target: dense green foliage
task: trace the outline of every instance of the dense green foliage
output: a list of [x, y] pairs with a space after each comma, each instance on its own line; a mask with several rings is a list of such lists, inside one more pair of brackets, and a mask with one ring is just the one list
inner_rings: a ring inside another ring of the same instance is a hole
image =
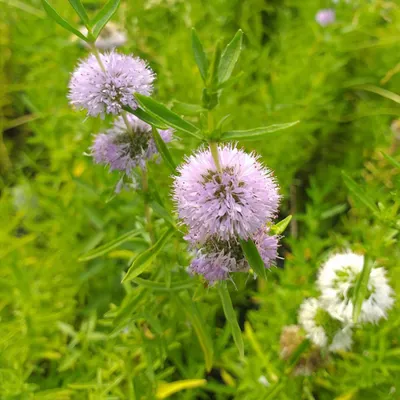
[[[400, 139], [389, 127], [399, 115], [399, 65], [400, 7], [393, 2], [381, 0], [337, 2], [337, 23], [324, 29], [315, 22], [315, 13], [328, 3], [316, 0], [217, 0], [213, 1], [155, 0], [123, 1], [113, 20], [122, 25], [130, 38], [122, 50], [146, 58], [157, 74], [155, 99], [173, 107], [173, 102], [200, 103], [203, 84], [192, 54], [191, 28], [195, 26], [210, 57], [218, 38], [227, 43], [239, 28], [244, 31], [243, 50], [234, 74], [244, 73], [222, 96], [216, 119], [231, 115], [224, 125], [227, 130], [244, 129], [299, 120], [299, 124], [257, 141], [240, 143], [248, 150], [256, 150], [277, 176], [284, 198], [279, 219], [294, 214], [281, 245], [279, 267], [267, 271], [267, 281], [238, 276], [234, 285], [227, 283], [244, 341], [244, 358], [240, 357], [220, 302], [224, 289], [207, 288], [185, 271], [191, 257], [182, 238], [174, 234], [148, 269], [139, 278], [120, 283], [133, 257], [150, 247], [150, 237], [145, 231], [143, 195], [126, 191], [113, 197], [113, 190], [118, 178], [85, 156], [93, 135], [109, 125], [109, 120], [89, 119], [69, 107], [66, 95], [69, 76], [79, 58], [88, 52], [44, 13], [40, 0], [0, 1], [2, 16], [0, 23], [0, 140], [0, 191], [0, 399], [153, 399], [172, 387], [164, 384], [193, 378], [200, 387], [178, 391], [170, 397], [178, 399], [396, 399], [400, 394], [399, 303], [379, 325], [367, 325], [356, 332], [353, 350], [332, 356], [308, 377], [292, 375], [296, 360], [281, 360], [279, 340], [283, 326], [296, 324], [298, 307], [305, 298], [316, 294], [315, 279], [318, 267], [331, 251], [350, 248], [367, 254], [385, 269], [399, 300], [400, 282], [398, 235], [399, 231]], [[171, 209], [170, 190], [171, 178], [168, 166], [150, 166], [150, 195]], [[179, 163], [200, 141], [182, 135], [169, 146], [175, 162]], [[83, 254], [132, 230], [121, 245], [105, 251], [103, 256], [79, 259]], [[54, 0], [50, 2], [73, 26], [79, 26], [78, 16], [65, 0]], [[152, 218], [156, 238], [161, 238], [167, 228], [166, 216], [154, 207]], [[101, 7], [103, 1], [83, 1], [90, 15]]]

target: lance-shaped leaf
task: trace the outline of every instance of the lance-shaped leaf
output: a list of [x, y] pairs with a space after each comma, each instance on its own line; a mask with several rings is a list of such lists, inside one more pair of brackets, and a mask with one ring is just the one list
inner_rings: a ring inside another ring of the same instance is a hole
[[207, 384], [207, 380], [203, 379], [188, 379], [186, 380], [180, 380], [168, 383], [160, 383], [157, 388], [156, 395], [156, 399], [165, 399], [180, 391], [185, 390], [192, 389], [204, 386]]
[[81, 1], [79, 0], [68, 0], [86, 27], [90, 26], [89, 25], [89, 18], [83, 5]]
[[251, 239], [246, 240], [240, 239], [241, 247], [248, 262], [250, 266], [257, 275], [262, 277], [266, 280], [266, 269], [263, 261], [253, 240]]
[[374, 263], [369, 257], [365, 256], [364, 259], [364, 263], [362, 271], [357, 280], [355, 287], [352, 302], [353, 300], [353, 322], [357, 323], [362, 308], [362, 304], [367, 295], [369, 278]]
[[140, 106], [146, 111], [154, 117], [158, 119], [162, 122], [171, 127], [191, 135], [201, 140], [203, 138], [200, 133], [198, 128], [192, 124], [184, 120], [178, 115], [171, 111], [166, 107], [162, 104], [149, 97], [138, 94], [134, 94]]
[[357, 85], [352, 88], [357, 89], [368, 91], [374, 93], [391, 100], [399, 104], [400, 104], [400, 95], [397, 94], [387, 90], [373, 85], [368, 84], [365, 84], [361, 85]]
[[158, 150], [161, 156], [166, 164], [174, 175], [176, 172], [176, 165], [164, 141], [160, 135], [157, 129], [153, 127], [152, 130], [152, 134]]
[[346, 185], [359, 201], [360, 201], [372, 211], [376, 214], [378, 214], [379, 210], [377, 206], [372, 199], [368, 196], [366, 194], [358, 184], [343, 171], [342, 172], [343, 178]]
[[226, 282], [220, 282], [218, 286], [218, 290], [221, 300], [225, 316], [228, 323], [231, 329], [233, 338], [236, 345], [239, 351], [240, 356], [244, 358], [244, 345], [242, 335], [236, 316], [235, 312], [233, 308], [229, 292], [227, 287]]
[[192, 47], [194, 55], [195, 60], [203, 80], [205, 82], [207, 81], [208, 71], [208, 61], [202, 44], [199, 38], [195, 29], [193, 27], [192, 32]]
[[92, 21], [92, 24], [93, 28], [92, 33], [95, 38], [97, 38], [100, 33], [109, 20], [110, 20], [117, 10], [119, 6], [120, 2], [120, 0], [109, 0], [105, 5], [94, 18]]
[[151, 247], [136, 257], [123, 279], [122, 282], [129, 281], [135, 278], [141, 274], [153, 261], [157, 256], [164, 246], [169, 238], [172, 236], [175, 231], [175, 228], [171, 228], [166, 231], [158, 241]]
[[197, 115], [202, 112], [206, 112], [207, 110], [201, 106], [197, 104], [192, 104], [175, 101], [173, 105], [172, 110], [178, 114], [189, 116], [193, 116]]
[[207, 326], [196, 304], [188, 294], [186, 290], [183, 293], [175, 297], [176, 300], [181, 309], [184, 311], [187, 317], [192, 325], [197, 337], [203, 352], [207, 371], [211, 370], [213, 363], [213, 359], [214, 353], [212, 340], [210, 335], [207, 331]]
[[284, 219], [280, 221], [276, 224], [271, 227], [270, 231], [272, 235], [279, 235], [283, 233], [289, 224], [292, 218], [292, 215], [290, 215]]
[[258, 140], [272, 133], [289, 128], [299, 123], [301, 121], [295, 121], [293, 122], [280, 124], [276, 124], [265, 127], [263, 127], [247, 130], [238, 130], [223, 132], [221, 136], [221, 141], [242, 140], [250, 141], [253, 140]]
[[399, 168], [400, 168], [400, 162], [399, 162], [389, 155], [383, 152], [382, 153], [382, 154], [394, 167]]
[[238, 30], [231, 42], [227, 46], [224, 50], [221, 56], [218, 68], [218, 83], [221, 84], [229, 79], [238, 60], [241, 50], [243, 34], [242, 30]]
[[90, 251], [79, 257], [78, 261], [88, 261], [106, 254], [112, 250], [118, 247], [124, 243], [139, 235], [140, 231], [136, 230], [132, 230], [111, 241], [100, 246]]
[[150, 125], [160, 129], [166, 129], [169, 127], [168, 126], [164, 124], [154, 117], [145, 111], [140, 108], [134, 109], [128, 106], [123, 106], [123, 109], [129, 113], [134, 115], [140, 119], [141, 120], [149, 124]]
[[65, 29], [72, 33], [81, 39], [88, 42], [88, 38], [87, 38], [79, 31], [73, 27], [64, 19], [59, 15], [55, 9], [51, 6], [47, 0], [42, 0], [43, 7], [48, 15], [56, 22]]

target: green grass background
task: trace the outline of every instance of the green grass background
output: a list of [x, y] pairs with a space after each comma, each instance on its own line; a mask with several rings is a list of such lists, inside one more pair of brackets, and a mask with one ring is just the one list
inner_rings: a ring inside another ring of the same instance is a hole
[[[245, 359], [240, 359], [215, 290], [204, 288], [195, 278], [180, 290], [165, 290], [138, 283], [121, 285], [120, 280], [131, 258], [149, 246], [146, 234], [93, 261], [78, 262], [79, 255], [132, 229], [144, 227], [142, 196], [127, 191], [109, 201], [118, 178], [85, 156], [94, 134], [109, 126], [109, 120], [84, 119], [86, 114], [72, 111], [66, 98], [69, 75], [85, 50], [70, 39], [70, 35], [46, 16], [39, 0], [0, 0], [0, 139], [1, 174], [0, 185], [0, 399], [66, 400], [71, 399], [153, 399], [163, 383], [189, 379], [207, 379], [203, 387], [174, 393], [172, 399], [307, 399], [324, 400], [399, 399], [400, 393], [399, 305], [397, 300], [386, 321], [357, 330], [352, 351], [332, 356], [330, 361], [306, 378], [287, 374], [287, 364], [280, 359], [279, 337], [284, 325], [295, 324], [298, 307], [305, 297], [316, 295], [315, 278], [319, 266], [330, 251], [349, 248], [365, 252], [386, 268], [398, 300], [400, 287], [398, 232], [399, 228], [399, 169], [382, 156], [382, 151], [399, 160], [398, 143], [389, 125], [399, 116], [399, 96], [373, 93], [356, 86], [369, 84], [398, 94], [400, 86], [400, 7], [395, 1], [363, 0], [333, 2], [312, 0], [178, 0], [124, 1], [113, 20], [123, 26], [130, 38], [121, 51], [145, 57], [157, 74], [155, 98], [171, 106], [173, 100], [199, 104], [203, 85], [191, 53], [190, 30], [195, 26], [210, 56], [218, 38], [226, 43], [240, 27], [244, 32], [244, 47], [235, 72], [243, 71], [243, 77], [222, 95], [217, 117], [231, 114], [227, 129], [248, 129], [270, 124], [302, 120], [297, 126], [243, 146], [261, 153], [264, 162], [275, 171], [284, 197], [280, 218], [294, 213], [294, 222], [282, 241], [280, 267], [269, 271], [266, 283], [238, 278], [238, 291], [229, 286], [245, 342]], [[190, 259], [183, 241], [174, 237], [143, 278], [165, 285], [188, 280], [185, 269]], [[166, 167], [150, 167], [151, 189], [169, 204], [171, 179]], [[352, 177], [381, 210], [377, 216], [344, 184], [342, 170]], [[318, 8], [335, 6], [338, 22], [324, 29], [313, 20]], [[182, 136], [170, 146], [176, 162], [200, 144]], [[51, 1], [62, 16], [79, 26], [78, 19], [66, 0]], [[202, 343], [214, 360], [211, 371], [206, 370], [203, 352], [195, 331], [198, 324], [207, 332]], [[154, 213], [153, 219], [157, 236], [164, 229], [165, 222]], [[104, 2], [84, 1], [90, 14], [96, 12]], [[266, 376], [270, 386], [259, 383], [260, 376]]]

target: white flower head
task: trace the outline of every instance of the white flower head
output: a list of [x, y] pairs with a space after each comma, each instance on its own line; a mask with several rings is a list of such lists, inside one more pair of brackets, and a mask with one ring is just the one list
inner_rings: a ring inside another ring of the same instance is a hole
[[311, 340], [311, 342], [317, 346], [325, 348], [333, 352], [343, 350], [347, 350], [351, 347], [352, 341], [352, 333], [350, 324], [343, 326], [342, 322], [332, 317], [322, 306], [321, 302], [315, 298], [309, 298], [304, 301], [300, 307], [298, 319], [300, 324], [305, 330], [307, 338]]
[[[325, 307], [333, 317], [337, 318], [345, 322], [352, 322], [353, 306], [353, 296], [356, 284], [362, 271], [364, 263], [364, 256], [350, 252], [345, 253], [336, 254], [329, 258], [320, 270], [317, 283], [322, 294], [321, 299]], [[359, 318], [359, 322], [377, 322], [382, 318], [386, 318], [387, 310], [391, 308], [394, 302], [393, 291], [388, 282], [384, 268], [372, 268], [369, 278], [366, 297], [363, 301]]]

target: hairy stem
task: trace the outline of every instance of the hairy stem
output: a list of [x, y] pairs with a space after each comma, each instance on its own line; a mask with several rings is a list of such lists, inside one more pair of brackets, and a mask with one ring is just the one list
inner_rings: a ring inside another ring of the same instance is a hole
[[[218, 152], [218, 145], [215, 141], [210, 141], [209, 144], [212, 156], [214, 160], [214, 162], [218, 172], [221, 172], [221, 167]], [[211, 111], [208, 111], [208, 131], [210, 135], [211, 135], [214, 129], [214, 119]]]
[[101, 59], [100, 54], [94, 43], [90, 43], [90, 47], [92, 52], [96, 58], [97, 61], [99, 65], [103, 72], [107, 72], [106, 71], [105, 67]]

